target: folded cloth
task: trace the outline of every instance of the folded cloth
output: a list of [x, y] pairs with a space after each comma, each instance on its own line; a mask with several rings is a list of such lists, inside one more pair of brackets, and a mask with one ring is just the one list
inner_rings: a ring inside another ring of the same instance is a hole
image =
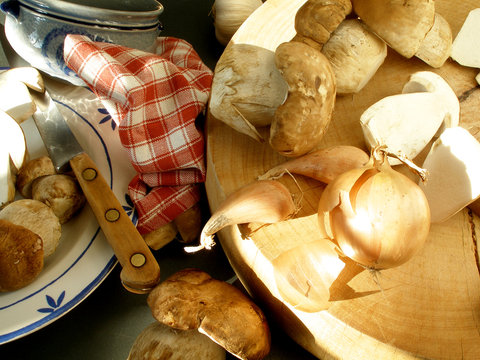
[[204, 109], [209, 96], [213, 73], [201, 60], [190, 44], [183, 40], [170, 37], [158, 37], [156, 54], [107, 43], [95, 42], [83, 35], [67, 35], [64, 44], [64, 58], [67, 66], [78, 74], [98, 97], [118, 125], [120, 141], [127, 150], [132, 164], [137, 173], [129, 185], [129, 194], [138, 213], [138, 231], [143, 234], [148, 233], [171, 221], [199, 201], [200, 195], [199, 184], [205, 181], [204, 144], [203, 134], [196, 128], [195, 120]]

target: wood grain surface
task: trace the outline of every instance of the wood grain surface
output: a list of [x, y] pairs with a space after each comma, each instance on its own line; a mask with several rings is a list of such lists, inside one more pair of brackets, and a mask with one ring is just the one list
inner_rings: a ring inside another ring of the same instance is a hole
[[[300, 188], [303, 193], [301, 209], [294, 219], [261, 228], [248, 236], [242, 235], [240, 226], [233, 226], [222, 230], [218, 236], [228, 258], [245, 287], [272, 319], [280, 324], [295, 341], [320, 359], [404, 359], [419, 358], [442, 359], [480, 359], [480, 281], [476, 235], [480, 223], [478, 217], [467, 208], [444, 223], [432, 225], [429, 237], [424, 247], [412, 260], [401, 266], [375, 274], [346, 266], [341, 289], [329, 298], [322, 310], [314, 311], [308, 306], [310, 293], [304, 293], [304, 303], [292, 303], [288, 281], [280, 283], [277, 264], [279, 257], [292, 259], [292, 275], [299, 285], [303, 282], [314, 289], [318, 285], [315, 278], [301, 279], [302, 268], [311, 275], [311, 268], [316, 266], [315, 250], [324, 240], [318, 230], [316, 210], [319, 198], [325, 185], [319, 182], [298, 176], [299, 188], [289, 176], [279, 179], [298, 197]], [[441, 69], [432, 69], [417, 58], [405, 59], [390, 49], [386, 61], [368, 84], [359, 94], [337, 97], [333, 119], [321, 147], [337, 144], [349, 144], [365, 148], [359, 121], [360, 114], [370, 105], [386, 96], [399, 93], [411, 74], [420, 70], [436, 71], [451, 85], [461, 102], [461, 124], [480, 140], [480, 91], [474, 79], [479, 70], [460, 66], [449, 59]], [[213, 212], [228, 194], [285, 160], [268, 146], [235, 131], [210, 115], [207, 122], [207, 193], [210, 206]], [[241, 27], [228, 46], [243, 43], [264, 47], [273, 51], [281, 42], [290, 40], [294, 35], [293, 20], [296, 11], [305, 0], [268, 0]], [[477, 0], [456, 1], [436, 0], [436, 11], [448, 19], [455, 37], [470, 9], [479, 5]]]

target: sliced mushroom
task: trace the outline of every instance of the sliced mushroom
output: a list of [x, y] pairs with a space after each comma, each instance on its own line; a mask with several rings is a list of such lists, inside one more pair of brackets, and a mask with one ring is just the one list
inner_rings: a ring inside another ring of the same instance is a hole
[[452, 47], [452, 32], [449, 24], [446, 19], [436, 12], [434, 23], [431, 29], [421, 43], [419, 48], [416, 53], [415, 56], [422, 60], [429, 65], [435, 68], [440, 68], [451, 55]]
[[195, 330], [177, 330], [158, 322], [154, 322], [145, 328], [137, 337], [131, 349], [127, 360], [158, 360], [162, 359], [175, 360], [223, 360], [227, 357], [224, 349], [204, 335]]
[[352, 0], [354, 12], [366, 23], [368, 27], [388, 44], [392, 48], [404, 57], [409, 58], [413, 57], [417, 52], [420, 47], [422, 42], [433, 25], [435, 16], [435, 5], [433, 0], [407, 0], [403, 1], [391, 0]]
[[385, 43], [368, 29], [359, 19], [347, 19], [342, 22], [332, 34], [330, 38], [323, 47], [322, 52], [330, 62], [334, 71], [337, 85], [337, 94], [345, 94], [356, 93], [364, 87], [383, 63], [387, 55], [387, 47]]
[[466, 130], [460, 127], [453, 127], [445, 130], [431, 148], [423, 164], [423, 168], [427, 170], [429, 175], [426, 183], [419, 184], [425, 193], [431, 210], [431, 223], [443, 222], [480, 197], [480, 167], [478, 159], [480, 159], [480, 143]]
[[461, 65], [471, 67], [480, 68], [480, 39], [479, 35], [480, 31], [480, 7], [471, 11], [470, 12], [453, 42], [451, 55], [452, 59], [459, 63]]
[[71, 176], [63, 174], [56, 174], [52, 175], [49, 175], [38, 178], [32, 183], [32, 198], [35, 200], [41, 201], [50, 207], [58, 218], [61, 224], [68, 222], [85, 204], [85, 197], [76, 179]]
[[196, 269], [185, 269], [174, 274], [157, 286], [149, 295], [147, 301], [154, 317], [160, 322], [171, 327], [182, 330], [188, 330], [197, 329], [240, 359], [262, 359], [270, 352], [270, 332], [265, 316], [255, 303], [236, 287], [225, 282], [211, 278], [207, 273]]
[[32, 198], [32, 182], [36, 179], [43, 176], [55, 174], [55, 169], [53, 164], [51, 160], [48, 156], [43, 156], [27, 161], [22, 167], [19, 171], [16, 181], [16, 186], [20, 193], [24, 198]]
[[287, 83], [289, 88], [287, 100], [276, 111], [270, 129], [270, 144], [273, 149], [282, 155], [289, 157], [294, 157], [302, 155], [316, 148], [322, 139], [330, 123], [335, 103], [336, 93], [336, 84], [335, 75], [329, 60], [319, 51], [301, 42], [292, 41], [280, 44], [276, 50], [276, 65]]
[[59, 243], [61, 235], [61, 224], [51, 208], [39, 201], [30, 199], [22, 199], [13, 202], [4, 207], [0, 212], [0, 219], [6, 220], [18, 225], [22, 226], [39, 235], [42, 240], [43, 244], [44, 257], [47, 257], [54, 253]]

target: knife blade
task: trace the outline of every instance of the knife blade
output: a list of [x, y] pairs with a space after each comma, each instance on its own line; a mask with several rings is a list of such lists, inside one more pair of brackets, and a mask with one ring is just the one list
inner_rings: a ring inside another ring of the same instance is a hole
[[38, 108], [32, 116], [49, 155], [58, 173], [73, 170], [81, 188], [106, 238], [113, 250], [122, 268], [120, 275], [121, 282], [126, 289], [135, 293], [147, 293], [160, 281], [160, 268], [150, 249], [124, 210], [113, 192], [110, 188], [94, 162], [81, 147], [48, 91], [42, 93], [31, 90], [30, 92]]

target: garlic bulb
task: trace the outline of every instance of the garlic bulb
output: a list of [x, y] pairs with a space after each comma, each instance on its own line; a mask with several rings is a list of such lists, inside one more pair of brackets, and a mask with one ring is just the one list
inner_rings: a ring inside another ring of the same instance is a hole
[[426, 197], [418, 185], [404, 175], [392, 169], [389, 164], [385, 152], [376, 146], [372, 151], [369, 162], [364, 168], [351, 170], [341, 175], [326, 187], [319, 202], [319, 225], [338, 246], [344, 254], [360, 264], [369, 268], [380, 270], [397, 266], [406, 262], [422, 247], [428, 236], [430, 225], [430, 211]]
[[212, 12], [214, 20], [215, 34], [218, 41], [223, 45], [227, 45], [233, 35], [247, 18], [262, 4], [262, 0], [216, 0], [213, 5]]

